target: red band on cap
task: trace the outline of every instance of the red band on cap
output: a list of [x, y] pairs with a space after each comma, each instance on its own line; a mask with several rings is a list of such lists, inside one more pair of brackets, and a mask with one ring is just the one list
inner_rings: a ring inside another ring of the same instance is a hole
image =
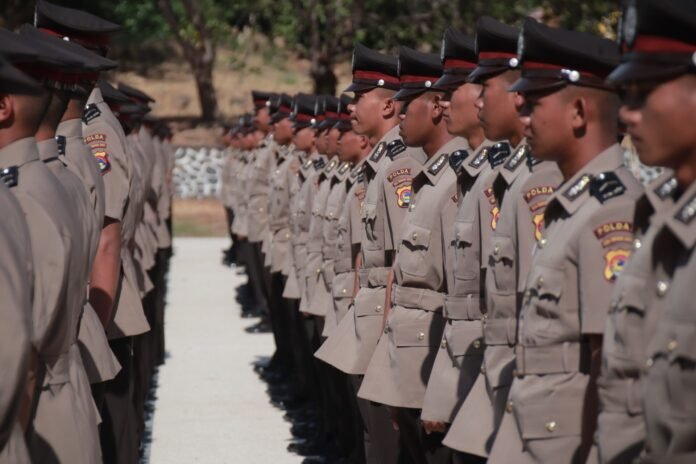
[[76, 33], [68, 35], [48, 28], [39, 28], [39, 30], [48, 34], [62, 38], [66, 37], [70, 40], [82, 45], [101, 46], [108, 46], [110, 42], [110, 36], [107, 34], [84, 34]]
[[570, 68], [558, 65], [551, 64], [539, 62], [535, 62], [523, 61], [522, 66], [522, 71], [531, 70], [549, 70], [560, 71], [566, 69], [572, 71], [576, 71], [583, 77], [587, 77], [599, 79], [603, 79], [605, 77], [599, 75], [577, 69]]
[[404, 75], [400, 77], [400, 83], [424, 83], [428, 81], [434, 82], [438, 80], [440, 76], [436, 77], [418, 76], [408, 75]]
[[304, 122], [309, 122], [313, 119], [315, 119], [314, 117], [309, 115], [301, 114], [297, 113], [299, 114], [296, 114], [294, 119], [297, 121]]
[[444, 66], [445, 69], [450, 69], [469, 68], [473, 69], [477, 67], [476, 63], [464, 60], [456, 59], [445, 59]]
[[362, 71], [358, 70], [353, 73], [354, 80], [355, 79], [383, 80], [387, 83], [395, 84], [399, 84], [399, 79], [393, 76], [387, 74], [376, 72], [366, 71]]
[[662, 52], [685, 53], [691, 53], [696, 52], [696, 45], [672, 39], [655, 36], [640, 36], [637, 37], [633, 46], [632, 51], [637, 52]]
[[492, 59], [511, 58], [515, 58], [518, 56], [514, 53], [504, 52], [480, 52], [478, 55], [479, 60], [486, 59]]
[[278, 112], [285, 112], [289, 113], [291, 112], [291, 108], [287, 106], [283, 105], [281, 105], [278, 110]]
[[325, 113], [325, 117], [327, 118], [331, 118], [335, 119], [338, 116], [336, 112], [332, 112], [328, 111]]

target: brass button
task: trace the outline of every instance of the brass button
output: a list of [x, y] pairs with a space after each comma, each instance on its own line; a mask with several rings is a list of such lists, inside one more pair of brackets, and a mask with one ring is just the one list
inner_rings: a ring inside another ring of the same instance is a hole
[[548, 432], [553, 432], [555, 431], [557, 427], [557, 423], [554, 421], [550, 421], [545, 424], [545, 428], [546, 428]]
[[442, 342], [441, 340], [441, 345], [440, 345], [442, 349], [445, 349], [447, 345], [447, 343], [445, 339], [443, 338]]
[[542, 248], [546, 245], [547, 241], [547, 239], [542, 237], [538, 242], [539, 247]]
[[345, 288], [341, 290], [342, 295], [343, 294], [347, 294], [347, 288], [346, 290]]
[[381, 313], [382, 307], [381, 305], [377, 305], [375, 309], [375, 311], [379, 313], [380, 311]]
[[422, 332], [420, 332], [417, 337], [419, 341], [420, 341], [424, 340], [425, 336], [426, 335]]
[[667, 293], [668, 288], [668, 284], [666, 282], [662, 281], [658, 281], [657, 284], [657, 292], [658, 296], [662, 297], [663, 296]]
[[639, 239], [635, 239], [633, 245], [636, 250], [641, 248], [642, 244], [641, 240]]
[[480, 339], [479, 341], [478, 339], [473, 342], [473, 346], [475, 349], [479, 349], [481, 345]]
[[676, 340], [672, 340], [668, 342], [667, 347], [668, 351], [673, 352], [678, 347], [678, 343]]
[[506, 407], [506, 412], [508, 413], [512, 413], [513, 411], [513, 403], [511, 400], [507, 402]]
[[415, 240], [417, 239], [418, 235], [417, 233], [413, 233], [412, 235], [412, 239]]

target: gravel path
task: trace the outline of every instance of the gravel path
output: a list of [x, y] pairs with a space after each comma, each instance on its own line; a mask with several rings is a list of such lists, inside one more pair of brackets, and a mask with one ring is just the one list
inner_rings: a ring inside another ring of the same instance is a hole
[[227, 246], [229, 240], [206, 238], [177, 238], [174, 243], [175, 253], [171, 266], [166, 321], [166, 338], [168, 359], [159, 371], [156, 406], [152, 427], [152, 442], [149, 450], [149, 462], [154, 464], [199, 463], [300, 463], [303, 459], [287, 452], [285, 448], [290, 438], [289, 424], [282, 419], [283, 413], [269, 404], [265, 385], [252, 370], [251, 363], [260, 356], [270, 356], [274, 348], [271, 334], [249, 335], [242, 329], [254, 322], [239, 318], [239, 305], [235, 302], [236, 289], [247, 277], [237, 275], [236, 270], [220, 266], [221, 249]]

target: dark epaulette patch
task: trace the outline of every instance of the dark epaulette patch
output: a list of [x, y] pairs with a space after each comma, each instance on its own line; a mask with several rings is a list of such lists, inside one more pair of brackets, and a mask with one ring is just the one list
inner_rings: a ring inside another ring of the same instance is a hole
[[671, 175], [671, 177], [662, 183], [654, 189], [654, 193], [662, 200], [666, 200], [668, 198], [672, 196], [677, 187], [677, 182], [675, 177]]
[[675, 219], [681, 222], [686, 225], [690, 224], [696, 216], [696, 193], [689, 200], [689, 201], [683, 205], [675, 215]]
[[590, 182], [590, 194], [602, 203], [612, 198], [622, 195], [626, 190], [625, 186], [614, 172], [604, 172], [606, 173], [601, 173], [593, 177]]
[[0, 169], [0, 179], [6, 187], [10, 188], [15, 187], [18, 183], [18, 166], [11, 166], [11, 167]]
[[101, 112], [97, 106], [97, 105], [92, 103], [92, 104], [87, 105], [85, 109], [83, 114], [82, 119], [85, 124], [89, 124], [93, 120], [101, 115]]
[[388, 155], [392, 160], [401, 153], [406, 150], [406, 146], [401, 139], [396, 139], [388, 143], [387, 148]]
[[496, 144], [489, 148], [488, 153], [488, 160], [492, 168], [496, 167], [503, 163], [508, 157], [511, 151], [511, 147], [507, 143], [501, 142]]
[[527, 145], [521, 145], [515, 152], [506, 163], [504, 167], [506, 169], [509, 171], [514, 171], [520, 166], [527, 155], [529, 150]]
[[467, 159], [470, 153], [466, 150], [457, 150], [450, 155], [449, 160], [450, 167], [457, 173], [463, 162]]
[[54, 137], [57, 143], [59, 156], [65, 156], [66, 152], [66, 137], [64, 136], [59, 135]]
[[469, 164], [469, 166], [477, 169], [487, 160], [489, 152], [489, 147], [486, 147], [481, 150], [477, 155]]
[[326, 164], [325, 160], [321, 158], [319, 158], [315, 160], [314, 159], [313, 163], [315, 170], [319, 170], [323, 168]]
[[349, 162], [343, 162], [340, 167], [338, 171], [338, 174], [342, 175], [346, 173], [352, 164]]
[[583, 175], [572, 185], [563, 192], [563, 194], [568, 200], [573, 201], [585, 192], [589, 187], [591, 179], [590, 175]]
[[385, 142], [380, 142], [375, 149], [370, 157], [370, 160], [374, 162], [379, 162], [380, 160], [386, 152], [387, 147]]
[[446, 153], [444, 153], [434, 162], [428, 170], [428, 172], [432, 174], [432, 175], [436, 175], [449, 163], [447, 163], [449, 155]]
[[541, 163], [543, 161], [538, 159], [533, 156], [533, 152], [532, 154], [531, 151], [528, 154], [526, 161], [527, 165], [530, 169], [537, 165]]

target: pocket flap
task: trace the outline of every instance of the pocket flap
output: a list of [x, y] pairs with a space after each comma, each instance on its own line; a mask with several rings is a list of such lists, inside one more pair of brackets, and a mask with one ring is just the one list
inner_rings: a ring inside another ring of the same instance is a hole
[[455, 222], [455, 241], [458, 246], [460, 242], [464, 244], [469, 245], [473, 244], [475, 240], [475, 227], [474, 223], [470, 222]]
[[[574, 394], [570, 394], [568, 390], [558, 391], [546, 395], [543, 399], [539, 398], [534, 401], [525, 401], [520, 405], [521, 400], [513, 404], [513, 408], [519, 412], [515, 415], [518, 419], [522, 438], [526, 440], [556, 438], [566, 436], [576, 436], [582, 434], [582, 426], [584, 389], [573, 386]], [[577, 382], [582, 387], [585, 382]]]
[[539, 298], [552, 298], [558, 300], [562, 294], [564, 282], [564, 275], [563, 270], [541, 265], [539, 265], [534, 267], [530, 273], [530, 280], [528, 286], [531, 289], [536, 292]]
[[479, 321], [459, 321], [454, 323], [447, 333], [446, 341], [449, 352], [453, 357], [462, 356], [482, 356], [484, 349], [482, 327]]
[[403, 239], [404, 242], [408, 243], [414, 247], [422, 247], [427, 248], [430, 242], [431, 229], [415, 224], [409, 224], [405, 232]]
[[382, 317], [384, 310], [384, 306], [386, 299], [386, 290], [384, 287], [378, 288], [372, 288], [362, 287], [356, 296], [354, 304], [356, 317], [373, 316], [378, 316]]
[[355, 284], [355, 272], [348, 272], [346, 273], [342, 273], [335, 276], [332, 283], [332, 293], [335, 298], [348, 298], [352, 296], [353, 289]]
[[426, 320], [416, 321], [400, 321], [396, 327], [392, 328], [393, 332], [393, 339], [397, 347], [427, 347], [439, 343], [441, 336], [440, 332], [433, 334], [432, 319], [428, 317]]
[[[612, 307], [615, 303], [619, 307], [627, 306], [643, 315], [645, 311], [646, 301], [645, 294], [648, 287], [644, 279], [627, 274], [622, 277], [619, 283], [621, 287], [617, 301], [612, 301]], [[653, 290], [651, 286], [649, 290]]]
[[500, 236], [493, 236], [491, 243], [491, 256], [494, 261], [497, 262], [504, 260], [511, 262], [514, 262], [515, 256], [515, 252], [512, 241], [508, 237]]

